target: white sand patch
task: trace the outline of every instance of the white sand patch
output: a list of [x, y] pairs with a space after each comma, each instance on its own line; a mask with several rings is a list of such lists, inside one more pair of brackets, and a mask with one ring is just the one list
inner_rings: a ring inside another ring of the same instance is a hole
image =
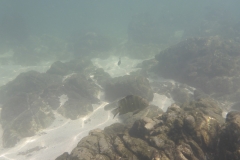
[[[98, 128], [103, 129], [108, 126], [119, 121], [117, 117], [113, 118], [111, 111], [105, 111], [104, 107], [107, 103], [103, 102], [97, 105], [93, 105], [94, 111], [90, 114], [84, 117], [77, 120], [72, 120], [65, 118], [56, 112], [54, 114], [56, 119], [51, 126], [41, 131], [35, 136], [22, 139], [16, 146], [8, 149], [3, 149], [0, 144], [0, 160], [38, 160], [42, 159], [47, 160], [52, 160], [60, 155], [65, 152], [71, 152], [76, 146], [79, 141], [88, 134], [89, 131]], [[118, 66], [119, 57], [112, 56], [107, 59], [103, 60], [99, 59], [93, 59], [92, 61], [95, 66], [102, 68], [107, 72], [113, 77], [116, 77], [126, 75], [133, 71], [138, 70], [134, 67], [143, 60], [135, 60], [125, 57], [121, 57], [121, 65]], [[42, 67], [28, 67], [10, 66], [5, 72], [10, 72], [9, 74], [5, 73], [8, 80], [4, 80], [0, 81], [0, 85], [9, 81], [8, 78], [13, 79], [21, 72], [29, 70], [36, 70], [42, 72], [49, 68], [47, 65]], [[154, 98], [151, 103], [158, 106], [166, 111], [167, 107], [171, 105], [172, 100], [163, 95], [154, 94]], [[60, 108], [68, 99], [67, 95], [61, 95], [59, 98], [60, 104]], [[99, 93], [99, 97], [102, 101], [103, 93]], [[6, 69], [0, 67], [0, 73]], [[2, 130], [0, 130], [0, 135], [2, 134]]]
[[164, 95], [160, 95], [156, 93], [154, 93], [154, 97], [152, 102], [150, 104], [156, 105], [157, 106], [163, 110], [165, 113], [167, 109], [172, 103], [173, 103], [175, 102], [171, 99], [170, 99]]
[[[43, 130], [33, 137], [29, 137], [21, 140], [15, 147], [8, 149], [1, 149], [0, 154], [0, 159], [3, 160], [35, 160], [43, 159], [47, 160], [51, 160], [62, 154], [64, 152], [70, 152], [84, 136], [88, 135], [88, 131], [98, 128], [102, 129], [107, 126], [111, 125], [113, 123], [118, 122], [118, 119], [113, 119], [110, 111], [106, 112], [103, 107], [108, 103], [103, 102], [101, 105], [97, 106], [95, 104], [95, 110], [90, 114], [84, 117], [77, 120], [73, 120], [67, 119], [63, 117], [57, 113], [55, 113], [55, 120], [53, 124], [49, 127]], [[21, 155], [18, 153], [25, 153], [30, 150], [37, 147], [41, 149], [37, 150], [25, 155]]]

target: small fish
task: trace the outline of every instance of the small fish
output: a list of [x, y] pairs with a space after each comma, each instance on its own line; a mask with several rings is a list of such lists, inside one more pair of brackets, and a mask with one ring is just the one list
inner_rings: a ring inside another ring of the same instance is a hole
[[146, 108], [149, 104], [149, 102], [145, 99], [139, 96], [131, 95], [129, 95], [124, 98], [118, 101], [118, 107], [113, 110], [112, 112], [114, 115], [113, 119], [119, 112], [119, 115], [125, 114], [129, 112], [133, 112], [133, 115]]
[[121, 57], [119, 57], [118, 66], [121, 64]]

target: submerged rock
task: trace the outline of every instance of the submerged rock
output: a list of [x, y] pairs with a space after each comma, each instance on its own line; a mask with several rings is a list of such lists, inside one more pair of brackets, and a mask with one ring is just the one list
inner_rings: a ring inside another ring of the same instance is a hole
[[13, 147], [17, 142], [23, 138], [35, 135], [39, 131], [49, 126], [54, 120], [53, 110], [57, 111], [64, 116], [71, 119], [76, 119], [85, 115], [93, 111], [92, 104], [99, 103], [98, 96], [101, 89], [89, 75], [95, 69], [92, 64], [85, 61], [81, 61], [79, 62], [75, 60], [74, 63], [69, 63], [55, 62], [47, 72], [48, 73], [41, 73], [34, 71], [19, 74], [16, 78], [0, 88], [0, 98], [2, 106], [0, 121], [4, 130], [2, 138], [3, 140], [3, 147]]
[[56, 61], [56, 63], [55, 61], [47, 71], [47, 73], [51, 74], [62, 75], [67, 75], [70, 69], [69, 68], [65, 63], [58, 61]]
[[[41, 97], [55, 110], [56, 108], [58, 112], [64, 116], [71, 119], [76, 119], [85, 115], [93, 111], [92, 104], [95, 104], [99, 102], [98, 97], [100, 91], [100, 87], [95, 84], [95, 82], [90, 79], [87, 79], [85, 75], [83, 74], [77, 73], [75, 74], [71, 74], [63, 79], [62, 83], [57, 83], [52, 85], [47, 88], [46, 87], [41, 95]], [[61, 97], [64, 98], [64, 103], [62, 102], [61, 104]]]
[[89, 74], [94, 72], [97, 68], [93, 66], [93, 65], [90, 59], [86, 58], [82, 58], [80, 59], [75, 59], [68, 62], [63, 63], [63, 62], [58, 61], [54, 62], [46, 73], [48, 73], [54, 75], [66, 76], [75, 73], [79, 73], [83, 74], [87, 76], [89, 76]]
[[[158, 160], [162, 159], [167, 160], [199, 160], [214, 160], [225, 153], [236, 156], [238, 154], [237, 149], [239, 144], [238, 139], [240, 134], [238, 132], [234, 133], [230, 128], [234, 126], [233, 130], [238, 130], [238, 119], [239, 113], [229, 113], [226, 124], [225, 122], [226, 127], [222, 129], [221, 127], [224, 123], [224, 120], [221, 116], [221, 111], [212, 99], [198, 99], [200, 100], [185, 103], [180, 106], [174, 104], [168, 108], [166, 113], [159, 114], [152, 116], [145, 116], [135, 121], [133, 125], [128, 125], [117, 123], [105, 128], [104, 130], [96, 129], [89, 132], [89, 135], [82, 139], [74, 150], [69, 154], [65, 154], [59, 157], [67, 156], [69, 160], [97, 159], [101, 157], [108, 160], [122, 159], [147, 160]], [[233, 137], [231, 142], [230, 140], [225, 147], [224, 143], [230, 139], [230, 133]], [[221, 160], [232, 159], [222, 156]], [[231, 149], [234, 153], [228, 152], [225, 148]], [[223, 150], [220, 154], [219, 152], [219, 147]]]
[[38, 131], [47, 127], [51, 125], [51, 124], [54, 120], [55, 119], [52, 111], [50, 107], [42, 102], [42, 100], [37, 98], [37, 95], [31, 94], [21, 94], [19, 95], [11, 98], [10, 100], [11, 101], [6, 103], [3, 107], [1, 114], [1, 120], [2, 126], [4, 130], [2, 138], [3, 143], [3, 147], [13, 147], [17, 142], [23, 138], [28, 137], [35, 135]]
[[229, 99], [230, 98], [237, 100], [236, 93], [239, 92], [240, 80], [239, 76], [240, 72], [240, 62], [239, 64], [240, 56], [240, 52], [239, 42], [235, 41], [231, 39], [224, 39], [218, 36], [213, 37], [199, 38], [190, 38], [175, 45], [161, 52], [157, 55], [155, 57], [159, 64], [153, 70], [160, 75], [166, 78], [174, 79], [175, 80], [189, 85], [202, 90], [207, 94], [211, 94], [215, 97], [220, 97], [224, 96]]
[[226, 118], [226, 122], [220, 134], [219, 147], [219, 155], [218, 159], [221, 160], [228, 160], [226, 159], [236, 160], [240, 159], [240, 112], [238, 111], [233, 111], [228, 113]]
[[57, 158], [55, 159], [58, 160], [69, 160], [70, 157], [68, 153], [66, 152], [64, 153], [60, 156]]
[[39, 94], [45, 88], [46, 88], [52, 84], [59, 82], [60, 77], [59, 76], [55, 76], [43, 73], [40, 73], [36, 71], [30, 71], [23, 73], [19, 74], [16, 78], [0, 88], [0, 95], [1, 103], [5, 103], [7, 101], [12, 97], [19, 94], [20, 93], [32, 93]]

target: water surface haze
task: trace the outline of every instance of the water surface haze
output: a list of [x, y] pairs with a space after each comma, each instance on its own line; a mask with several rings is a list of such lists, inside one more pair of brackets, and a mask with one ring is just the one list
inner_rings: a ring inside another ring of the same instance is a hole
[[[201, 96], [210, 97], [218, 101], [225, 116], [232, 109], [239, 111], [239, 102], [238, 75], [240, 36], [240, 1], [208, 0], [197, 1], [185, 0], [180, 1], [148, 0], [0, 0], [0, 7], [0, 160], [37, 160], [42, 159], [51, 160], [56, 158], [65, 152], [71, 153], [81, 139], [86, 136], [91, 130], [102, 129], [116, 122], [123, 122], [125, 117], [117, 116], [113, 119], [112, 111], [104, 108], [107, 104], [115, 106], [120, 99], [130, 95], [141, 96], [149, 101], [150, 105], [157, 107], [165, 112], [172, 103], [182, 104], [186, 99], [193, 100], [199, 88], [202, 92]], [[128, 112], [126, 119], [130, 117]]]

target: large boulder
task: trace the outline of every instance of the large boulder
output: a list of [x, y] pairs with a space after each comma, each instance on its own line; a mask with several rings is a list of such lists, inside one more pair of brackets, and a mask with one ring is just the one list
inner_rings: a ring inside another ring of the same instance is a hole
[[45, 102], [49, 104], [52, 109], [57, 111], [64, 116], [71, 119], [76, 119], [80, 117], [84, 116], [92, 111], [93, 111], [92, 104], [95, 104], [99, 102], [98, 97], [100, 90], [99, 86], [96, 85], [95, 82], [90, 79], [86, 79], [88, 78], [82, 74], [78, 73], [74, 74], [71, 74], [67, 76], [63, 79], [62, 83], [57, 83], [52, 85], [47, 88], [45, 88], [43, 92], [39, 95], [44, 99]]
[[233, 111], [229, 113], [228, 113], [226, 118], [226, 122], [225, 125], [224, 125], [220, 135], [219, 148], [219, 155], [218, 159], [221, 160], [229, 159], [233, 160], [237, 160], [240, 159], [240, 112], [238, 111]]
[[69, 77], [72, 74], [79, 73], [84, 75], [87, 79], [92, 80], [96, 82], [101, 86], [104, 87], [107, 81], [111, 79], [111, 76], [101, 68], [98, 68], [94, 66], [90, 59], [86, 58], [83, 58], [79, 59], [75, 59], [68, 62], [62, 62], [58, 61], [54, 62], [46, 73], [48, 73], [54, 75], [65, 76], [65, 78]]
[[2, 137], [3, 141], [3, 147], [11, 147], [15, 145], [21, 138], [32, 136], [40, 130], [45, 128], [49, 126], [54, 120], [54, 116], [51, 109], [49, 105], [45, 103], [43, 99], [39, 96], [43, 91], [44, 89], [53, 84], [59, 82], [58, 78], [60, 77], [34, 71], [30, 71], [25, 73], [22, 73], [18, 76], [12, 81], [1, 87], [0, 92], [0, 97], [2, 105], [1, 118], [1, 122], [4, 132]]
[[[97, 129], [90, 131], [88, 136], [83, 138], [78, 144], [76, 148], [70, 153], [65, 153], [56, 159], [59, 160], [68, 160], [99, 159], [103, 159], [107, 160], [116, 159], [152, 160], [152, 159], [156, 160], [160, 159], [171, 160], [179, 159], [177, 160], [215, 160], [219, 155], [219, 138], [224, 120], [221, 116], [221, 110], [212, 99], [200, 99], [197, 101], [193, 101], [179, 106], [175, 104], [168, 108], [167, 112], [141, 118], [136, 120], [134, 124], [130, 126], [119, 123], [116, 123], [108, 127], [103, 130]], [[234, 143], [229, 142], [229, 147], [232, 147], [239, 142], [237, 141]], [[237, 123], [237, 118], [229, 118]], [[228, 132], [226, 127], [226, 131], [231, 135], [231, 131]], [[237, 133], [232, 133], [236, 137]], [[224, 160], [228, 158], [222, 157]], [[236, 128], [236, 123], [235, 124], [235, 130]]]
[[19, 74], [16, 78], [0, 88], [0, 97], [1, 103], [5, 103], [7, 101], [13, 96], [17, 95], [20, 93], [33, 93], [37, 94], [41, 93], [44, 89], [53, 84], [56, 83], [60, 82], [60, 78], [59, 76], [55, 76], [43, 73], [40, 73], [36, 71], [30, 71], [23, 73]]

